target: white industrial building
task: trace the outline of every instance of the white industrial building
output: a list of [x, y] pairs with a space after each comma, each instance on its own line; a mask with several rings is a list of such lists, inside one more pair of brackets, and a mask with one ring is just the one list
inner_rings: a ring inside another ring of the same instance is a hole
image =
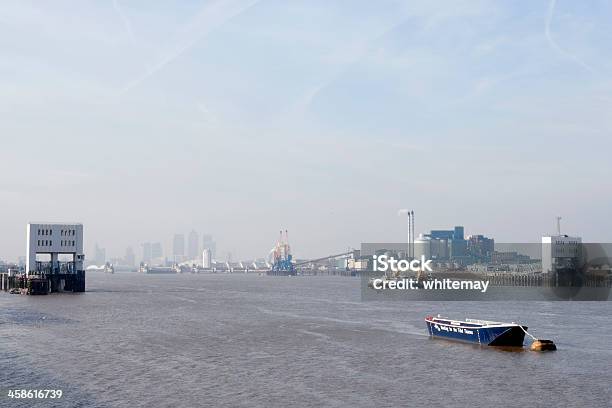
[[38, 276], [48, 278], [50, 282], [50, 291], [63, 290], [64, 286], [74, 291], [84, 291], [85, 278], [83, 265], [84, 261], [83, 246], [83, 224], [43, 223], [28, 223], [27, 230], [26, 276]]
[[[71, 255], [74, 270], [83, 270], [83, 228], [82, 224], [63, 224], [53, 223], [39, 224], [29, 223], [27, 226], [27, 243], [26, 266], [26, 274], [41, 274], [37, 272], [51, 273], [58, 272], [62, 265], [59, 261], [59, 254]], [[46, 262], [42, 261], [37, 261], [37, 255], [48, 254], [50, 259]]]
[[421, 233], [418, 239], [414, 240], [414, 257], [417, 259], [423, 256], [427, 259], [433, 259], [437, 260], [449, 258], [449, 241], [446, 239], [433, 238]]
[[26, 255], [23, 261], [25, 268], [25, 274], [9, 270], [5, 273], [0, 273], [0, 289], [23, 294], [36, 295], [45, 295], [52, 292], [85, 292], [85, 278], [83, 244], [83, 228], [82, 224], [73, 223], [69, 224], [61, 223], [28, 223], [26, 229]]
[[580, 237], [571, 237], [567, 235], [557, 235], [555, 236], [546, 236], [542, 237], [542, 273], [548, 273], [555, 272], [558, 268], [571, 267], [573, 263], [581, 258], [582, 254], [582, 241]]

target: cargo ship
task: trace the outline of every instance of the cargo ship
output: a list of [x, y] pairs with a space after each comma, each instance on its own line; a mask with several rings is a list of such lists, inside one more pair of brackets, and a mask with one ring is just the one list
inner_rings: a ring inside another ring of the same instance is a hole
[[472, 319], [458, 320], [454, 320], [442, 317], [439, 314], [437, 317], [427, 316], [425, 320], [431, 337], [441, 338], [458, 341], [480, 344], [480, 345], [514, 347], [522, 347], [527, 329], [527, 326], [522, 326], [513, 322], [511, 323], [504, 323], [492, 321]]
[[150, 266], [146, 264], [141, 264], [139, 268], [139, 272], [146, 274], [174, 274], [181, 273], [180, 267], [176, 266]]

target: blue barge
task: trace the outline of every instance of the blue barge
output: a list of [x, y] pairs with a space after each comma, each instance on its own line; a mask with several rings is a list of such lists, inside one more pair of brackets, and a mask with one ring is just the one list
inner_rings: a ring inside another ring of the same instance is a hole
[[431, 337], [436, 337], [491, 346], [499, 346], [522, 347], [527, 327], [514, 323], [505, 323], [474, 319], [456, 320], [440, 317], [427, 316], [425, 320]]

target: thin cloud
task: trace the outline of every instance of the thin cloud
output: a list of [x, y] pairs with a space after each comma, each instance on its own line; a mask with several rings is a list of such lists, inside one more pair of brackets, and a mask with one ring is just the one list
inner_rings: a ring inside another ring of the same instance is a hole
[[395, 22], [378, 34], [365, 41], [355, 48], [353, 52], [346, 58], [344, 63], [339, 65], [325, 80], [314, 86], [304, 93], [291, 110], [295, 113], [302, 114], [307, 111], [320, 93], [329, 87], [340, 79], [358, 62], [372, 49], [373, 45], [380, 41], [387, 35], [405, 23], [406, 18], [402, 18], [399, 22]]
[[303, 93], [294, 106], [290, 113], [304, 115], [319, 95], [345, 76], [348, 71], [365, 57], [380, 43], [388, 36], [412, 19], [417, 18], [425, 20], [421, 28], [424, 32], [436, 29], [442, 25], [446, 20], [463, 18], [482, 14], [487, 11], [477, 2], [468, 1], [454, 4], [454, 7], [442, 7], [431, 6], [430, 2], [425, 1], [411, 3], [395, 20], [384, 29], [360, 43], [345, 57], [343, 62], [323, 80]]
[[260, 1], [258, 0], [220, 0], [204, 6], [201, 10], [183, 30], [185, 39], [177, 43], [179, 44], [164, 57], [150, 67], [141, 75], [131, 81], [121, 90], [120, 94], [124, 94], [140, 84], [161, 70], [167, 65], [179, 57], [194, 46], [200, 40], [223, 25], [228, 21], [252, 7]]
[[556, 0], [550, 0], [549, 5], [545, 21], [545, 35], [550, 45], [558, 54], [564, 58], [570, 59], [591, 73], [596, 73], [596, 71], [590, 66], [576, 56], [563, 49], [553, 38], [551, 34], [551, 24], [556, 6]]
[[119, 0], [113, 0], [113, 7], [116, 12], [121, 20], [123, 24], [125, 30], [132, 44], [136, 46], [138, 45], [136, 38], [133, 31], [131, 21], [123, 11], [119, 3]]

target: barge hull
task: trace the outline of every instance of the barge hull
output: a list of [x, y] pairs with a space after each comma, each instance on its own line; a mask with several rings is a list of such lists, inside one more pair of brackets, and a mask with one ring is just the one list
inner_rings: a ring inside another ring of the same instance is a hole
[[507, 325], [495, 327], [464, 327], [457, 325], [445, 324], [428, 320], [426, 322], [428, 327], [429, 335], [433, 337], [478, 344], [482, 345], [495, 346], [522, 347], [527, 327], [523, 325], [523, 329], [517, 325]]

